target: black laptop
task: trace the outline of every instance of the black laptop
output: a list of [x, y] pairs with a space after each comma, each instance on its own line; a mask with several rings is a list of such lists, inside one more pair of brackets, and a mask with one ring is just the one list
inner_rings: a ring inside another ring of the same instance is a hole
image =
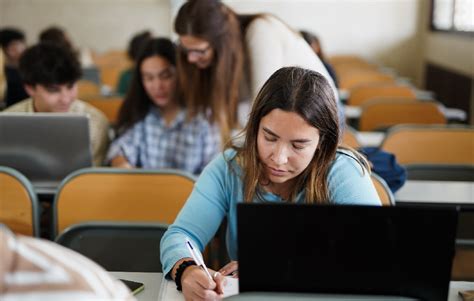
[[89, 122], [86, 116], [67, 113], [1, 113], [0, 118], [0, 165], [14, 168], [24, 174], [32, 183], [37, 193], [54, 193], [60, 182], [69, 174], [78, 169], [92, 166], [92, 158], [89, 134]]
[[274, 204], [238, 204], [238, 236], [239, 288], [241, 292], [303, 292], [337, 294], [395, 296], [413, 297], [423, 300], [447, 300], [448, 296], [452, 264], [455, 248], [455, 239], [458, 215], [456, 209], [356, 206], [333, 206]]

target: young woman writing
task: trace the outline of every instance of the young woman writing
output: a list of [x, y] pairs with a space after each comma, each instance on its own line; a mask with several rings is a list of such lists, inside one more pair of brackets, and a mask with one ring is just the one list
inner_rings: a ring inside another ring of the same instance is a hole
[[[174, 223], [165, 234], [161, 242], [161, 257], [164, 273], [175, 280], [187, 300], [209, 300], [221, 296], [223, 276], [235, 271], [237, 267], [237, 254], [236, 211], [238, 202], [278, 202], [320, 204], [380, 205], [380, 200], [370, 178], [370, 170], [365, 160], [354, 150], [338, 148], [339, 132], [337, 109], [333, 91], [325, 77], [315, 71], [294, 67], [286, 67], [275, 72], [264, 85], [255, 100], [244, 133], [245, 137], [243, 145], [230, 144], [228, 149], [212, 161], [205, 169], [196, 183], [193, 191]], [[229, 257], [234, 261], [217, 272], [211, 271], [212, 281], [202, 269], [195, 266], [184, 243], [187, 237], [202, 251], [216, 232], [224, 217], [228, 219], [227, 236], [227, 246]]]

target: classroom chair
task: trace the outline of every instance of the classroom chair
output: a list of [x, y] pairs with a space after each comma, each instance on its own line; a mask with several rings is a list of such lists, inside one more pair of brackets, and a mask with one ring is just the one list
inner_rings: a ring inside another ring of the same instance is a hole
[[100, 110], [106, 116], [108, 120], [111, 124], [115, 124], [117, 121], [120, 108], [123, 102], [123, 97], [102, 97], [94, 97], [86, 100], [86, 102], [90, 104]]
[[56, 238], [56, 242], [77, 252], [96, 262], [108, 271], [143, 272], [162, 272], [162, 267], [160, 259], [160, 241], [167, 229], [169, 225], [154, 223], [101, 222], [88, 222], [70, 226], [66, 229]]
[[474, 127], [464, 126], [450, 126], [408, 125], [393, 126], [388, 132], [381, 145], [382, 150], [395, 154], [398, 162], [403, 165], [410, 164], [474, 164]]
[[342, 139], [342, 143], [347, 146], [351, 147], [355, 149], [360, 148], [361, 146], [357, 138], [357, 131], [352, 128], [348, 126], [346, 126], [344, 130], [343, 136]]
[[451, 279], [454, 281], [474, 281], [474, 246], [470, 246], [469, 248], [461, 247], [457, 248], [455, 256], [453, 262], [452, 274]]
[[38, 237], [40, 232], [39, 225], [39, 215], [40, 209], [36, 194], [30, 181], [22, 174], [16, 170], [10, 167], [0, 166], [0, 223], [2, 223], [9, 227], [14, 232], [20, 234]]
[[386, 74], [376, 71], [362, 71], [360, 72], [352, 72], [340, 77], [339, 80], [339, 85], [340, 89], [351, 90], [351, 91], [357, 87], [371, 85], [391, 84], [391, 85], [395, 84], [395, 78], [390, 75]]
[[77, 171], [68, 176], [60, 185], [53, 204], [53, 231], [55, 235], [71, 225], [88, 221], [100, 221], [157, 222], [171, 225], [193, 189], [195, 179], [193, 175], [181, 171], [168, 169], [158, 170], [99, 168], [85, 168]]
[[334, 55], [329, 57], [329, 61], [332, 65], [337, 66], [358, 65], [368, 66], [372, 64], [363, 58], [359, 56], [355, 55]]
[[125, 69], [121, 66], [101, 66], [99, 68], [101, 76], [101, 83], [107, 86], [113, 91], [115, 91], [115, 89], [118, 83], [121, 72]]
[[110, 50], [100, 55], [94, 56], [94, 62], [97, 67], [100, 71], [101, 83], [108, 86], [110, 88], [114, 90], [117, 84], [121, 71], [129, 68], [132, 64], [129, 59], [125, 51], [119, 50]]
[[369, 101], [376, 98], [377, 99], [385, 98], [390, 99], [410, 99], [414, 101], [416, 100], [416, 95], [414, 91], [409, 87], [400, 85], [388, 84], [378, 84], [374, 85], [366, 85], [357, 87], [351, 90], [349, 100], [348, 98], [347, 104], [353, 106], [360, 106]]
[[438, 102], [424, 101], [416, 101], [399, 99], [395, 100], [381, 99], [376, 99], [365, 103], [362, 107], [362, 112], [359, 121], [359, 131], [371, 131], [385, 129], [398, 124], [446, 124], [447, 121], [444, 115], [440, 110]]
[[474, 165], [456, 164], [409, 164], [405, 166], [407, 174], [407, 180], [416, 180], [439, 181], [467, 181], [474, 182]]
[[367, 63], [353, 62], [355, 63], [339, 64], [333, 65], [335, 71], [338, 77], [345, 78], [354, 74], [368, 72], [379, 72], [379, 67], [375, 65]]
[[382, 206], [394, 206], [395, 204], [395, 198], [393, 194], [385, 181], [379, 176], [373, 172], [371, 174], [371, 179], [378, 194], [382, 204]]
[[77, 82], [78, 92], [77, 98], [81, 100], [86, 100], [91, 97], [96, 97], [101, 94], [100, 93], [100, 88], [98, 84], [88, 80], [81, 80]]

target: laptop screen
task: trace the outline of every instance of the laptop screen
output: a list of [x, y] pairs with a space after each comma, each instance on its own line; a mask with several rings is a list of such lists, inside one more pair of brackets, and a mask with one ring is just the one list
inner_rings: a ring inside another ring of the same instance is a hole
[[11, 167], [16, 169], [25, 175], [33, 184], [40, 183], [58, 183], [71, 172], [84, 167], [92, 166], [91, 148], [89, 134], [89, 122], [86, 116], [71, 114], [43, 113], [5, 113], [0, 115], [0, 165]]
[[334, 206], [275, 204], [238, 204], [238, 239], [239, 281], [240, 291], [275, 291], [402, 296], [420, 298], [424, 300], [447, 300], [452, 262], [454, 254], [457, 214], [456, 210], [443, 209], [355, 206]]

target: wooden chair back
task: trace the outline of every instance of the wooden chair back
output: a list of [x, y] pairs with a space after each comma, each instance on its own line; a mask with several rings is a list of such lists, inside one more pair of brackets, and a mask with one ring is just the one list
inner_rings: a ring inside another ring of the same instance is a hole
[[360, 106], [369, 101], [375, 98], [380, 99], [385, 97], [394, 98], [402, 98], [415, 100], [416, 96], [414, 92], [411, 88], [405, 86], [395, 85], [388, 85], [384, 84], [382, 85], [370, 85], [362, 86], [352, 89], [348, 101], [348, 105], [355, 106]]
[[101, 94], [100, 93], [100, 86], [95, 83], [91, 81], [87, 80], [81, 80], [77, 83], [78, 87], [78, 99], [85, 100], [86, 100], [91, 97], [96, 97]]
[[474, 164], [474, 128], [461, 126], [410, 126], [395, 126], [389, 130], [382, 144], [381, 148], [386, 151], [395, 154], [397, 161], [401, 164]]
[[129, 68], [132, 64], [129, 59], [125, 51], [119, 50], [111, 50], [101, 55], [99, 55], [94, 58], [94, 62], [100, 71], [100, 75], [102, 84], [106, 85], [114, 90], [117, 84], [121, 71]]
[[30, 182], [24, 175], [14, 169], [8, 167], [0, 166], [0, 222], [6, 225], [14, 232], [20, 234], [39, 237], [39, 207], [36, 195]]
[[372, 181], [381, 201], [383, 207], [384, 206], [391, 206], [395, 205], [395, 199], [393, 194], [390, 189], [386, 183], [381, 177], [376, 174], [372, 172], [371, 177]]
[[57, 233], [74, 224], [90, 221], [102, 221], [153, 222], [172, 224], [193, 189], [195, 178], [190, 174], [175, 170], [147, 170], [103, 168], [88, 168], [77, 171], [66, 178], [59, 187], [54, 203], [54, 229]]
[[355, 130], [347, 126], [345, 129], [343, 134], [342, 143], [346, 145], [355, 149], [359, 148], [361, 146], [357, 138]]
[[439, 108], [439, 104], [435, 102], [426, 102], [406, 100], [382, 100], [384, 99], [367, 102], [362, 108], [362, 112], [359, 122], [359, 131], [371, 131], [382, 128], [387, 128], [394, 125], [401, 124], [446, 124], [447, 121], [444, 115]]
[[86, 100], [89, 104], [95, 107], [105, 114], [108, 120], [111, 124], [115, 124], [118, 118], [119, 111], [123, 101], [122, 97], [97, 97]]
[[341, 89], [350, 90], [351, 91], [357, 87], [367, 85], [394, 84], [395, 80], [392, 76], [378, 72], [370, 71], [365, 71], [361, 72], [353, 72], [346, 74], [348, 75], [342, 76], [339, 80]]

